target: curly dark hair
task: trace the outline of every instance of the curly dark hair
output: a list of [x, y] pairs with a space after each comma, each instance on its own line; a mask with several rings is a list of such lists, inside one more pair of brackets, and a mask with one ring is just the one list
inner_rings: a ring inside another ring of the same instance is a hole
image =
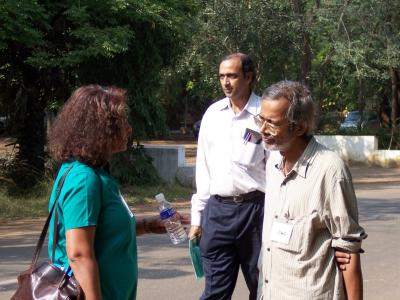
[[126, 142], [128, 134], [127, 133], [130, 129], [127, 119], [127, 113], [126, 94], [125, 90], [115, 87], [102, 87], [98, 85], [88, 85], [80, 87], [74, 91], [58, 115], [51, 129], [49, 137], [49, 147], [51, 155], [55, 160], [63, 162], [74, 159], [95, 167], [104, 166], [110, 158], [116, 145]]

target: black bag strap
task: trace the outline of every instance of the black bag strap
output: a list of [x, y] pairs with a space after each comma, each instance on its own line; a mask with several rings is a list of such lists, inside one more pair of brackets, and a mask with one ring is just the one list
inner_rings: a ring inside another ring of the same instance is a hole
[[[44, 241], [47, 234], [48, 229], [51, 217], [55, 208], [57, 204], [60, 193], [66, 177], [70, 170], [71, 170], [72, 166], [66, 170], [66, 171], [60, 180], [58, 184], [56, 196], [53, 204], [43, 228], [32, 259], [31, 266], [32, 270], [35, 266], [37, 262], [40, 255], [41, 250], [43, 246]], [[57, 237], [56, 233], [57, 231], [57, 220], [55, 220], [55, 225], [53, 229], [53, 238], [52, 261], [53, 263], [55, 249], [55, 245], [56, 245], [54, 241]], [[58, 216], [58, 212], [56, 215]]]
[[[58, 224], [58, 205], [56, 205], [55, 210], [55, 214], [53, 222], [53, 240], [52, 249], [51, 262], [54, 263], [55, 251], [56, 246], [58, 237], [58, 232], [57, 228]], [[56, 202], [57, 201], [59, 199], [55, 199]]]

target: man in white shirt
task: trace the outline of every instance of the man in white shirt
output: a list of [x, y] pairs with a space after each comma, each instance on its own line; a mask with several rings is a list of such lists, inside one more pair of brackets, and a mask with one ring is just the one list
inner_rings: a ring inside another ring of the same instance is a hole
[[212, 299], [219, 300], [230, 299], [234, 290], [240, 265], [250, 292], [249, 299], [256, 299], [258, 275], [257, 262], [261, 246], [265, 183], [265, 154], [254, 118], [260, 111], [260, 97], [252, 92], [256, 74], [253, 62], [246, 54], [236, 53], [222, 58], [219, 68], [219, 77], [222, 88], [226, 97], [210, 106], [203, 117], [199, 134], [196, 167], [196, 178], [197, 192], [192, 196], [191, 225], [189, 237], [201, 236], [200, 245], [205, 276], [205, 289], [200, 300]]

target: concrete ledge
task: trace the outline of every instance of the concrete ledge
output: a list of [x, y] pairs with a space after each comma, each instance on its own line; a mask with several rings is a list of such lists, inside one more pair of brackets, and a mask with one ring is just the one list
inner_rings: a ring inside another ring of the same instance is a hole
[[370, 165], [385, 167], [400, 167], [400, 150], [378, 150], [378, 139], [374, 136], [328, 136], [318, 135], [320, 136], [315, 136], [316, 140], [330, 149], [338, 153], [341, 158], [348, 162], [353, 162]]
[[[400, 167], [400, 150], [377, 150], [378, 141], [376, 137], [372, 136], [332, 136], [316, 135], [316, 140], [330, 149], [338, 153], [341, 158], [350, 163], [353, 162], [360, 165], [371, 165], [385, 167]], [[195, 165], [185, 165], [185, 147], [182, 145], [164, 145], [144, 144], [145, 152], [153, 158], [153, 164], [162, 180], [168, 183], [173, 183], [177, 182], [184, 186], [195, 188]]]
[[328, 148], [338, 153], [340, 157], [346, 161], [362, 162], [366, 162], [368, 159], [377, 149], [378, 142], [376, 136], [334, 136], [316, 135], [315, 137], [318, 142], [324, 145]]
[[193, 165], [186, 165], [178, 168], [177, 172], [176, 177], [177, 182], [183, 186], [191, 187], [194, 188], [196, 187], [195, 174], [195, 166]]
[[185, 149], [183, 145], [163, 145], [143, 144], [145, 151], [153, 160], [153, 164], [162, 180], [168, 183], [174, 183], [178, 168], [185, 165]]
[[385, 167], [400, 167], [400, 150], [375, 150], [368, 158], [368, 163], [372, 165], [375, 165]]

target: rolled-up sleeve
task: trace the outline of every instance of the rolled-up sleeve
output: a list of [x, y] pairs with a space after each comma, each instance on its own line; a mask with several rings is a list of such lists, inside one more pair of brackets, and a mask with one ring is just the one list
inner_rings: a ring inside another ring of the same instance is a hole
[[362, 240], [368, 236], [365, 231], [358, 223], [358, 211], [357, 202], [351, 178], [342, 178], [332, 182], [332, 186], [328, 189], [330, 194], [327, 203], [325, 203], [325, 222], [332, 236], [332, 247], [355, 253], [359, 252], [361, 248]]

